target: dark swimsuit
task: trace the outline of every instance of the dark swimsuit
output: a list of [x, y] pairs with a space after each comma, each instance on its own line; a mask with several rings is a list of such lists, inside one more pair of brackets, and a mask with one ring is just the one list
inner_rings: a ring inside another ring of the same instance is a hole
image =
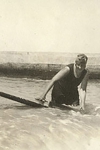
[[74, 102], [78, 102], [76, 103], [79, 104], [79, 97], [78, 90], [78, 86], [82, 81], [82, 80], [84, 77], [87, 71], [87, 70], [84, 69], [80, 77], [78, 78], [75, 77], [74, 72], [74, 64], [68, 64], [70, 65], [66, 65], [70, 68], [70, 71], [68, 75], [56, 82], [55, 82], [52, 92], [52, 102], [54, 102], [58, 104], [65, 104], [70, 105], [74, 103]]

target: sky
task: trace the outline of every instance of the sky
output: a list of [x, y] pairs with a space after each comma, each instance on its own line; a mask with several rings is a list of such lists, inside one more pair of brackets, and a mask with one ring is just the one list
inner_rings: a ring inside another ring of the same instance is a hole
[[20, 51], [43, 52], [69, 52], [74, 53], [72, 52], [93, 53], [99, 53], [100, 51], [100, 0], [1, 0], [0, 3], [0, 51]]

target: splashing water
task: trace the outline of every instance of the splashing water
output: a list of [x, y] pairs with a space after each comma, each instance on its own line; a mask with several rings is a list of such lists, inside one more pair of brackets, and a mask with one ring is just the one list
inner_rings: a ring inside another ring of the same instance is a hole
[[[78, 111], [56, 108], [34, 108], [0, 97], [0, 150], [5, 150], [5, 149], [9, 150], [13, 149], [14, 150], [51, 150], [67, 150], [94, 150], [99, 150], [100, 148], [100, 99], [100, 91], [99, 93], [100, 85], [100, 80], [90, 80], [88, 84], [87, 93], [86, 107], [84, 115]], [[32, 100], [41, 94], [49, 81], [38, 80], [13, 78], [0, 78], [1, 85], [0, 90], [1, 91], [24, 98]], [[50, 91], [46, 98], [50, 101]]]

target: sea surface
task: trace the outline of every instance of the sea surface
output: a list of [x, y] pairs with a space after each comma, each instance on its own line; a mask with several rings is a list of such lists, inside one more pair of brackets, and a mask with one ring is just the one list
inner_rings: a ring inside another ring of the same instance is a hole
[[[23, 104], [10, 100], [6, 98], [0, 97], [0, 150], [57, 150], [100, 150], [100, 80], [89, 80], [87, 91], [86, 106], [85, 113], [81, 115], [80, 111], [76, 111], [72, 110], [56, 108], [39, 108], [27, 106]], [[34, 101], [35, 97], [40, 96], [45, 88], [49, 81], [50, 80], [39, 80], [23, 78], [14, 78], [0, 77], [0, 92], [4, 92], [27, 99]], [[47, 99], [49, 102], [50, 98], [51, 91], [47, 94]]]

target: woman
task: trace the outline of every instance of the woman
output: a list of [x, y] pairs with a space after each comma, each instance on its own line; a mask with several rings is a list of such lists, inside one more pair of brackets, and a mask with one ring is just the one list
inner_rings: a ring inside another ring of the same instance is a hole
[[[52, 79], [45, 90], [43, 94], [38, 98], [35, 99], [45, 102], [46, 96], [50, 89], [53, 87], [52, 94], [52, 98], [50, 103], [50, 107], [52, 105], [59, 105], [63, 104], [70, 105], [79, 105], [80, 103], [80, 109], [84, 111], [85, 107], [86, 91], [87, 84], [88, 80], [88, 70], [86, 68], [87, 61], [88, 59], [86, 55], [84, 54], [79, 54], [76, 59], [74, 63], [68, 65], [57, 73]], [[78, 90], [78, 86], [80, 85], [80, 90]]]

